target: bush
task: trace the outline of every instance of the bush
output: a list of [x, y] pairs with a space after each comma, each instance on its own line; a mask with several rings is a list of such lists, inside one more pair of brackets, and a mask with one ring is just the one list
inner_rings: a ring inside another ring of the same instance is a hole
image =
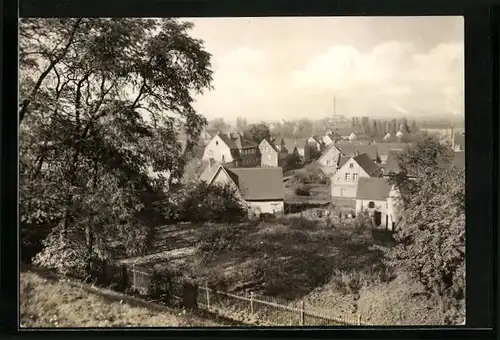
[[311, 188], [308, 186], [303, 185], [295, 189], [295, 194], [299, 196], [310, 196], [311, 194]]
[[204, 182], [200, 182], [178, 189], [164, 205], [164, 213], [167, 218], [174, 221], [207, 222], [233, 222], [240, 221], [247, 216], [247, 211], [238, 198], [236, 192], [228, 185], [223, 186], [215, 185], [208, 185]]

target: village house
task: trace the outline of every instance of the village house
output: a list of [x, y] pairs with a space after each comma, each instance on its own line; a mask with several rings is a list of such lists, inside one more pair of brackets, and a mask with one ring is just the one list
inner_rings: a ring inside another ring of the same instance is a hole
[[350, 198], [354, 199], [356, 196], [357, 185], [359, 178], [368, 177], [382, 177], [382, 171], [378, 166], [368, 155], [363, 153], [350, 158], [347, 162], [345, 162], [335, 174], [331, 176], [331, 194], [332, 198]]
[[272, 142], [266, 138], [261, 141], [259, 145], [260, 154], [261, 158], [261, 167], [277, 167], [282, 165], [288, 154], [287, 150], [280, 151], [278, 147]]
[[354, 143], [343, 141], [336, 143], [337, 148], [339, 149], [343, 156], [347, 156], [352, 157], [358, 154], [367, 154], [374, 163], [380, 163], [380, 158], [378, 153], [378, 149], [377, 145], [373, 144], [369, 144], [366, 142], [362, 143], [356, 142], [358, 143]]
[[317, 162], [321, 167], [323, 171], [327, 174], [333, 174], [340, 168], [339, 163], [340, 159], [343, 155], [339, 148], [333, 143], [329, 144], [318, 159]]
[[313, 136], [309, 138], [308, 138], [306, 142], [308, 144], [311, 146], [314, 146], [318, 151], [322, 151], [324, 149], [325, 145], [322, 139], [323, 138], [321, 138], [317, 136]]
[[258, 144], [245, 138], [239, 133], [230, 133], [226, 134], [218, 133], [205, 148], [202, 159], [205, 161], [213, 160], [220, 163], [237, 167], [253, 167], [260, 166], [260, 156]]
[[[283, 139], [285, 146], [286, 152], [290, 154], [293, 152], [294, 148], [298, 148], [297, 149], [299, 156], [304, 157], [305, 153], [304, 147], [307, 141], [307, 139], [292, 138], [283, 138]], [[284, 151], [285, 150], [281, 150], [281, 145], [277, 145], [277, 146], [280, 151]], [[282, 140], [277, 138], [276, 140]]]
[[322, 140], [325, 146], [329, 146], [331, 144], [335, 143], [340, 140], [342, 139], [342, 137], [339, 133], [335, 132], [333, 132], [330, 130], [326, 132], [325, 136], [323, 136]]
[[282, 214], [284, 211], [284, 197], [283, 172], [281, 167], [245, 168], [230, 168], [219, 164], [211, 179], [207, 181], [209, 185], [220, 184], [224, 185], [228, 184], [232, 186], [243, 203], [247, 208], [250, 217], [256, 216], [257, 217], [264, 213], [271, 214]]
[[395, 187], [390, 184], [385, 178], [374, 178], [367, 177], [359, 179], [356, 194], [356, 214], [368, 214], [376, 226], [382, 226], [389, 230], [394, 230], [398, 220], [397, 215], [398, 198], [399, 196]]

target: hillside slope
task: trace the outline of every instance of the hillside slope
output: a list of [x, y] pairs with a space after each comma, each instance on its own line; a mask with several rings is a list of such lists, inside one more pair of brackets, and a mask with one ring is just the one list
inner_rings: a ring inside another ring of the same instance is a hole
[[138, 305], [132, 300], [125, 297], [126, 303], [119, 294], [113, 294], [104, 292], [100, 293], [97, 289], [93, 293], [90, 286], [80, 286], [67, 282], [46, 278], [34, 272], [22, 272], [20, 278], [20, 317], [21, 327], [190, 327], [196, 327], [219, 326], [215, 322], [188, 315], [178, 315], [174, 312], [160, 306], [153, 309]]

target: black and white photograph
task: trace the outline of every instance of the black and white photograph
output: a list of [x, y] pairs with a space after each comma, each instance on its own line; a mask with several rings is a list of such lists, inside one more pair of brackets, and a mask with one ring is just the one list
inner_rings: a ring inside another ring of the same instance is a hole
[[465, 324], [465, 199], [464, 18], [460, 16], [398, 16], [296, 17], [66, 18], [20, 18], [19, 23], [19, 228], [20, 265], [19, 310], [21, 328], [65, 328], [294, 326], [440, 326]]

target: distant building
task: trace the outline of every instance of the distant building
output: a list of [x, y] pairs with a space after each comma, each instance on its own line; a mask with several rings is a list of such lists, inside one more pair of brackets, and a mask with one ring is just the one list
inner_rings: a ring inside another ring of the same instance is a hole
[[288, 154], [289, 153], [284, 150], [282, 153], [277, 146], [268, 139], [263, 139], [259, 145], [261, 164], [262, 167], [277, 167], [282, 165]]
[[350, 158], [335, 174], [331, 176], [331, 194], [332, 198], [355, 198], [356, 196], [357, 185], [359, 178], [366, 177], [382, 177], [382, 171], [378, 166], [368, 155], [363, 153]]
[[383, 226], [389, 230], [394, 230], [397, 222], [398, 222], [397, 209], [399, 196], [395, 187], [388, 183], [386, 179], [382, 178], [369, 178], [360, 178], [357, 185], [356, 198], [356, 213], [359, 214], [367, 213], [369, 215], [376, 226]]
[[239, 167], [253, 167], [260, 166], [260, 157], [258, 144], [245, 138], [239, 133], [231, 133], [225, 134], [219, 133], [209, 142], [205, 149], [202, 159], [205, 161], [210, 161], [211, 159], [219, 163]]
[[242, 203], [247, 208], [250, 217], [259, 216], [263, 213], [274, 214], [282, 214], [284, 211], [284, 197], [283, 172], [281, 167], [245, 168], [231, 168], [219, 165], [210, 180], [207, 181], [209, 185], [218, 184], [228, 184], [233, 187]]

